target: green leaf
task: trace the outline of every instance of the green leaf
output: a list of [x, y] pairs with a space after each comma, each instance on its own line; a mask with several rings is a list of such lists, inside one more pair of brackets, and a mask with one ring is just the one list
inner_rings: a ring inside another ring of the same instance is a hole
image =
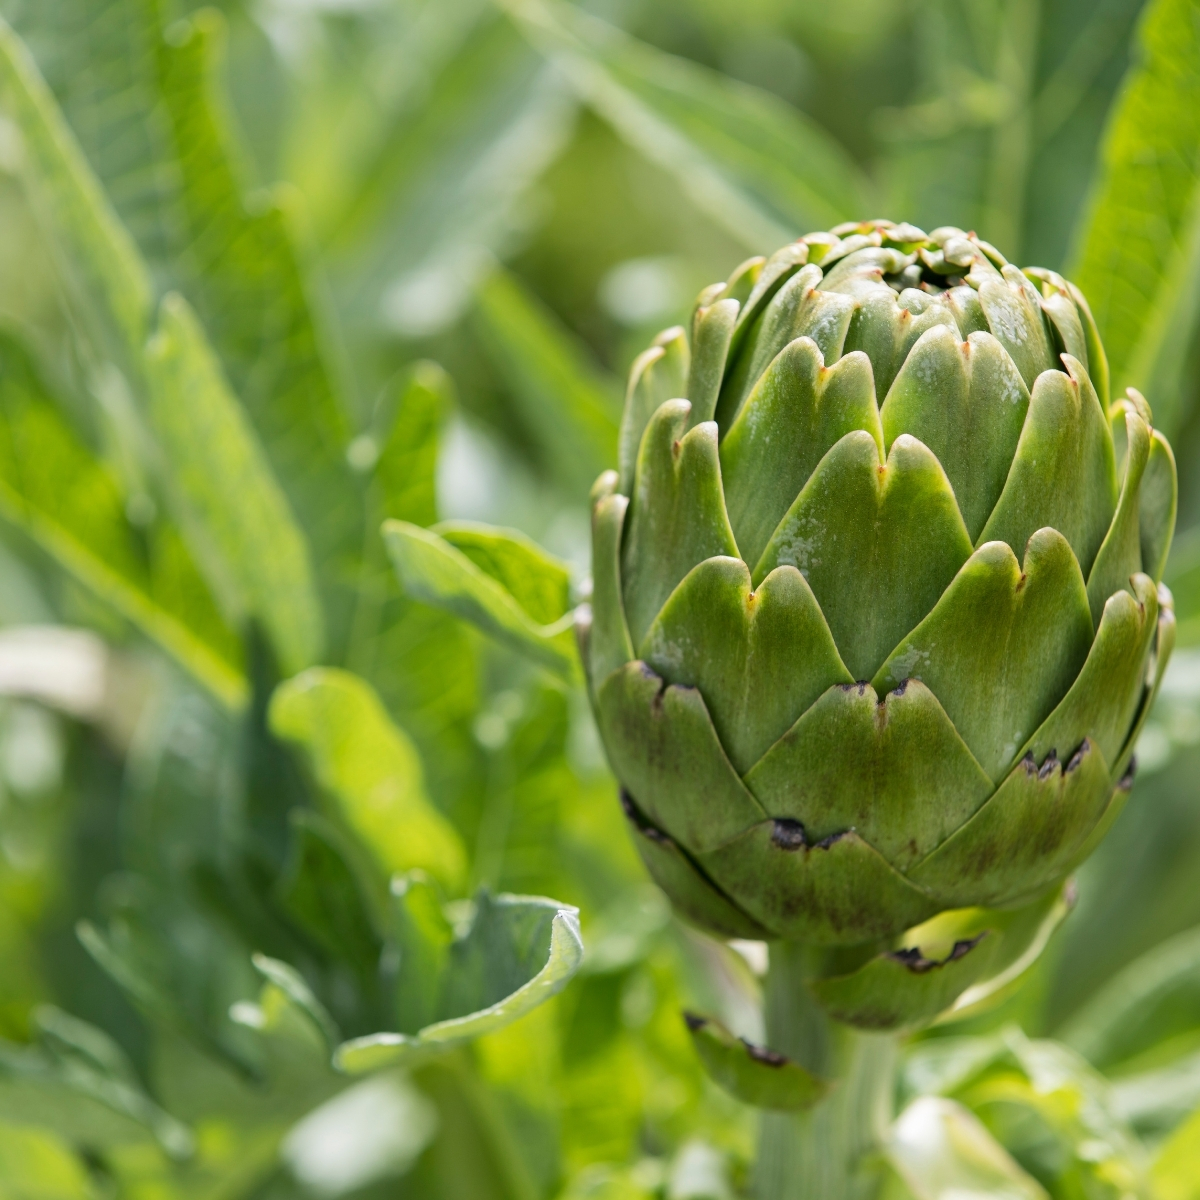
[[309, 810], [294, 809], [289, 815], [291, 835], [288, 860], [274, 890], [285, 911], [330, 957], [351, 964], [366, 979], [377, 973], [383, 944], [375, 927], [379, 922], [368, 894], [370, 870], [354, 871], [353, 861], [357, 847], [351, 846], [337, 828]]
[[1085, 737], [1093, 740], [1114, 769], [1119, 765], [1129, 732], [1144, 696], [1146, 667], [1158, 628], [1160, 607], [1156, 587], [1148, 577], [1138, 574], [1130, 581], [1135, 595], [1122, 590], [1109, 597], [1088, 657], [1069, 692], [1024, 747], [1040, 764], [1053, 751], [1065, 755], [1081, 744]]
[[296, 1071], [301, 1077], [324, 1074], [330, 1062], [330, 1054], [341, 1038], [338, 1027], [301, 975], [290, 965], [262, 954], [254, 954], [252, 962], [263, 982], [256, 1002], [239, 1002], [232, 1007], [230, 1015], [234, 1022], [255, 1031], [267, 1050], [270, 1074], [278, 1072], [281, 1079]]
[[1113, 788], [1109, 765], [1096, 743], [1085, 739], [1068, 759], [1060, 761], [1052, 752], [1040, 763], [1031, 753], [1020, 760], [985, 806], [907, 874], [911, 882], [935, 895], [947, 907], [974, 904], [1001, 906], [1019, 903], [1064, 876], [1073, 865], [1076, 853], [1103, 814]]
[[334, 1059], [341, 1070], [356, 1073], [421, 1059], [466, 1040], [500, 1029], [530, 1012], [565, 987], [582, 963], [583, 949], [576, 910], [546, 899], [481, 893], [476, 898], [470, 929], [450, 946], [439, 991], [438, 1020], [413, 1035], [381, 1033], [342, 1043]]
[[532, 621], [540, 625], [551, 625], [563, 619], [570, 607], [570, 575], [566, 564], [550, 555], [520, 531], [496, 528], [473, 522], [443, 522], [433, 530], [508, 592]]
[[1140, 503], [1141, 488], [1153, 443], [1151, 429], [1130, 406], [1125, 406], [1126, 451], [1120, 495], [1111, 525], [1099, 550], [1088, 578], [1088, 594], [1094, 623], [1098, 626], [1106, 600], [1117, 590], [1131, 588], [1131, 577], [1142, 570]]
[[[396, 393], [391, 405], [390, 422], [380, 444], [372, 475], [380, 494], [379, 510], [385, 518], [403, 520], [422, 526], [432, 526], [437, 520], [437, 495], [436, 480], [440, 430], [448, 410], [453, 386], [450, 378], [437, 363], [422, 360], [391, 387]], [[375, 451], [375, 442], [359, 442], [365, 455]]]
[[279, 686], [272, 699], [269, 719], [273, 733], [300, 746], [307, 754], [318, 783], [326, 793], [339, 820], [360, 840], [386, 874], [422, 868], [454, 890], [464, 881], [466, 866], [465, 854], [457, 832], [426, 798], [419, 758], [405, 734], [394, 725], [371, 686], [348, 672], [326, 668], [315, 668]]
[[587, 669], [592, 689], [599, 687], [612, 671], [632, 660], [634, 653], [624, 614], [620, 562], [622, 535], [629, 502], [627, 497], [609, 490], [617, 485], [617, 473], [611, 471], [603, 475], [593, 490], [592, 528], [593, 564], [592, 622], [588, 634]]
[[760, 1108], [784, 1111], [799, 1111], [815, 1105], [827, 1092], [830, 1085], [787, 1057], [736, 1037], [717, 1020], [686, 1013], [685, 1021], [698, 1057], [709, 1075], [723, 1088], [742, 1102]]
[[621, 794], [622, 805], [635, 846], [650, 876], [667, 895], [676, 913], [686, 921], [706, 931], [723, 937], [762, 940], [770, 937], [769, 932], [737, 907], [711, 883], [674, 840], [645, 820], [623, 788]]
[[246, 699], [246, 684], [240, 668], [240, 646], [224, 621], [176, 530], [158, 520], [142, 531], [129, 524], [118, 482], [69, 428], [20, 346], [0, 335], [0, 510], [8, 522], [28, 533], [62, 568], [154, 641], [227, 706], [239, 706]]
[[973, 908], [944, 912], [895, 939], [893, 946], [851, 973], [812, 979], [808, 985], [826, 1011], [836, 1019], [863, 1029], [920, 1028], [947, 1010], [975, 1005], [1027, 969], [1071, 906], [1057, 887], [1026, 908], [1006, 911]]
[[1195, 1200], [1200, 1188], [1200, 1111], [1197, 1111], [1181, 1124], [1159, 1150], [1150, 1173], [1156, 1200]]
[[751, 593], [749, 568], [739, 558], [715, 557], [700, 563], [685, 577], [659, 613], [639, 647], [640, 658], [670, 684], [698, 687], [726, 754], [739, 775], [749, 771], [762, 756], [829, 687], [854, 682], [837, 652], [823, 615], [802, 575], [793, 567], [778, 567]]
[[14, 1125], [0, 1125], [0, 1177], [4, 1180], [5, 1196], [17, 1200], [89, 1200], [94, 1194], [93, 1185], [83, 1161], [72, 1149], [68, 1141], [48, 1132]]
[[904, 878], [854, 830], [846, 830], [820, 842], [809, 842], [796, 821], [768, 820], [710, 852], [696, 854], [698, 863], [724, 893], [778, 937], [820, 945], [843, 945], [888, 938], [930, 917], [940, 906]]
[[598, 473], [616, 460], [618, 418], [620, 398], [619, 385], [603, 375], [585, 351], [559, 323], [556, 317], [513, 276], [498, 268], [490, 273], [477, 290], [474, 323], [512, 396], [527, 436], [537, 447], [547, 469], [572, 494], [583, 496]]
[[792, 564], [805, 576], [826, 618], [842, 658], [855, 680], [870, 680], [891, 651], [932, 608], [971, 553], [971, 543], [945, 473], [932, 453], [911, 435], [898, 436], [883, 464], [876, 439], [866, 431], [849, 432], [827, 453], [778, 526], [753, 572], [756, 584], [779, 565]]
[[[166, 39], [159, 6], [149, 0], [105, 0], [102, 5], [66, 0], [43, 25], [41, 14], [24, 15], [22, 23], [52, 39], [63, 60], [88, 73], [91, 103], [73, 108], [74, 130], [69, 130], [40, 79], [22, 84], [33, 98], [13, 113], [28, 142], [41, 148], [27, 173], [36, 207], [70, 267], [106, 277], [98, 309], [122, 337], [107, 346], [137, 389], [138, 359], [149, 328], [154, 297], [146, 265], [105, 199], [92, 171], [100, 173], [121, 215], [128, 220], [155, 277], [185, 293], [204, 326], [292, 507], [311, 536], [318, 565], [361, 545], [363, 513], [343, 451], [347, 440], [347, 417], [328, 365], [330, 351], [297, 242], [293, 201], [282, 191], [247, 203], [233, 165], [238, 156], [219, 82], [224, 20], [211, 8], [174, 24]], [[75, 79], [57, 80], [69, 94]], [[131, 105], [141, 114], [135, 122], [127, 118]], [[88, 71], [102, 57], [105, 71]], [[61, 198], [42, 204], [42, 193]], [[53, 138], [42, 132], [58, 124]]]
[[210, 574], [230, 593], [236, 606], [261, 618], [287, 673], [295, 672], [312, 663], [322, 651], [322, 615], [305, 536], [294, 521], [287, 502], [193, 312], [182, 297], [172, 294], [163, 301], [159, 329], [146, 348], [150, 420], [168, 460], [167, 485], [179, 501], [182, 517], [195, 542], [212, 556]]
[[[33, 1021], [38, 1034], [38, 1045], [25, 1047], [0, 1043], [0, 1121], [41, 1126], [74, 1143], [95, 1150], [124, 1145], [156, 1144], [173, 1157], [184, 1158], [194, 1150], [191, 1132], [158, 1106], [146, 1093], [124, 1053], [103, 1031], [51, 1007], [36, 1009]], [[0, 1165], [0, 1177], [10, 1180]]]
[[445, 914], [435, 885], [420, 872], [393, 877], [390, 890], [392, 912], [391, 931], [399, 952], [400, 965], [396, 988], [397, 1026], [401, 1033], [415, 1035], [438, 1019], [442, 985], [445, 978], [451, 948], [455, 940], [453, 927]]
[[631, 366], [625, 402], [620, 426], [618, 455], [619, 481], [615, 486], [617, 491], [627, 496], [632, 494], [638, 453], [645, 428], [661, 403], [686, 396], [690, 366], [690, 350], [685, 332], [681, 326], [672, 326], [658, 334], [650, 347], [636, 358]]
[[26, 47], [7, 25], [0, 20], [0, 105], [14, 124], [21, 141], [20, 176], [34, 211], [49, 233], [65, 277], [78, 285], [85, 300], [98, 300], [98, 307], [84, 310], [100, 322], [100, 332], [128, 366], [130, 353], [137, 354], [147, 334], [153, 297], [150, 278], [136, 248], [110, 206]]
[[631, 39], [614, 28], [554, 0], [505, 0], [505, 8], [538, 47], [559, 63], [580, 94], [631, 146], [677, 176], [695, 204], [738, 241], [756, 252], [792, 239], [802, 227], [826, 228], [857, 215], [866, 205], [864, 180], [844, 150], [804, 114], [765, 93]]
[[1044, 1189], [1013, 1160], [975, 1115], [961, 1105], [942, 1097], [926, 1096], [912, 1102], [893, 1125], [885, 1146], [888, 1159], [917, 1200], [954, 1200], [961, 1196], [986, 1196], [993, 1200], [1050, 1200]]
[[384, 539], [403, 590], [413, 598], [445, 610], [478, 626], [481, 630], [567, 681], [575, 681], [580, 674], [569, 614], [549, 625], [538, 625], [505, 587], [478, 567], [471, 559], [438, 535], [402, 521], [389, 521], [383, 526]]
[[1193, 0], [1155, 0], [1144, 8], [1136, 42], [1135, 59], [1110, 118], [1097, 182], [1071, 274], [1089, 300], [1108, 354], [1116, 395], [1132, 384], [1145, 392], [1158, 412], [1161, 428], [1173, 435], [1186, 415], [1181, 382], [1200, 307], [1200, 33]]
[[311, 539], [315, 560], [323, 576], [332, 559], [360, 548], [362, 535], [361, 505], [344, 454], [349, 425], [339, 385], [330, 366], [330, 345], [298, 238], [294, 199], [280, 189], [247, 202], [235, 170], [236, 147], [220, 85], [224, 22], [219, 13], [208, 9], [171, 26], [170, 37], [156, 36], [156, 87], [169, 124], [169, 153], [166, 161], [143, 163], [143, 169], [176, 172], [180, 188], [174, 204], [163, 209], [160, 219], [175, 231], [176, 240], [165, 251], [168, 275], [193, 306], [260, 438], [264, 452], [290, 504]]
[[693, 320], [693, 336], [686, 395], [692, 406], [690, 427], [713, 419], [724, 374], [739, 307], [737, 300], [727, 297], [697, 310]]
[[1200, 989], [1200, 930], [1190, 929], [1156, 945], [1129, 963], [1085, 1003], [1058, 1032], [1058, 1037], [1099, 1069], [1107, 1072], [1196, 1027], [1195, 1013]]

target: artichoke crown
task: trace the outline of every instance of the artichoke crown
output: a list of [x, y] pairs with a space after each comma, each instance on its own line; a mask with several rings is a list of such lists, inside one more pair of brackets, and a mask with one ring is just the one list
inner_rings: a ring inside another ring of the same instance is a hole
[[1128, 789], [1131, 748], [1174, 639], [1170, 595], [1159, 582], [1173, 529], [1176, 491], [1174, 459], [1143, 398], [1132, 390], [1110, 406], [1107, 360], [1081, 292], [1052, 271], [1016, 268], [974, 234], [874, 221], [804, 237], [702, 292], [689, 330], [666, 329], [633, 366], [620, 436], [618, 469], [602, 476], [593, 492], [593, 593], [584, 654], [600, 730], [648, 867], [686, 917], [724, 935], [798, 939], [824, 945], [878, 944], [945, 910], [1029, 905], [1056, 886], [1111, 822]]

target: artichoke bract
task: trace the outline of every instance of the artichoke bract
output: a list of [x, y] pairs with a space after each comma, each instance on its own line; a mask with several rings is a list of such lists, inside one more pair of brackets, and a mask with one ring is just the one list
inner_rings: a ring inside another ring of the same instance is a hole
[[1171, 596], [1160, 581], [1175, 521], [1176, 477], [1172, 453], [1136, 390], [1110, 404], [1108, 367], [1094, 320], [1080, 291], [1053, 271], [1016, 268], [972, 233], [871, 221], [804, 237], [702, 292], [689, 330], [667, 329], [634, 364], [620, 434], [618, 470], [605, 472], [593, 490], [593, 592], [581, 634], [594, 711], [635, 837], [650, 872], [684, 917], [722, 936], [797, 940], [819, 946], [903, 945], [903, 933], [950, 909], [1020, 909], [1054, 890], [1112, 822], [1129, 788], [1133, 745], [1174, 641]]

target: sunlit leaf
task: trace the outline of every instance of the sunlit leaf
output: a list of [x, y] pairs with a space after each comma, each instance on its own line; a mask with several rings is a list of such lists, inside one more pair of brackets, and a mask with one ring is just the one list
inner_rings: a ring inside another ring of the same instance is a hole
[[228, 585], [239, 604], [264, 622], [286, 671], [293, 672], [311, 663], [321, 651], [321, 614], [307, 546], [256, 440], [188, 304], [174, 293], [162, 303], [159, 329], [146, 350], [150, 414], [154, 431], [171, 464], [168, 487], [180, 498], [185, 528], [194, 527], [194, 542], [215, 554], [214, 575]]
[[463, 846], [451, 824], [434, 809], [425, 795], [420, 761], [409, 740], [390, 718], [370, 685], [347, 672], [317, 667], [280, 686], [271, 702], [270, 721], [275, 735], [298, 744], [307, 754], [318, 782], [329, 797], [336, 815], [362, 842], [387, 874], [421, 868], [454, 889], [462, 882], [466, 868]]
[[79, 285], [86, 300], [98, 300], [98, 310], [90, 310], [100, 321], [100, 331], [119, 352], [139, 347], [147, 333], [152, 297], [150, 278], [130, 237], [118, 221], [27, 50], [7, 25], [0, 21], [0, 102], [20, 143], [20, 174], [39, 219], [51, 233], [61, 270]]
[[569, 613], [548, 626], [536, 622], [504, 586], [482, 570], [461, 551], [436, 534], [402, 522], [392, 521], [384, 525], [384, 537], [404, 591], [414, 598], [443, 609], [473, 623], [490, 636], [518, 651], [562, 678], [574, 682], [580, 674]]
[[[194, 1149], [191, 1133], [161, 1109], [146, 1093], [120, 1048], [102, 1031], [56, 1009], [45, 1008], [36, 1014], [41, 1044], [31, 1048], [0, 1043], [0, 1121], [41, 1126], [94, 1151], [111, 1145], [156, 1143], [173, 1155], [182, 1158]], [[10, 1180], [1, 1164], [0, 1179]]]
[[541, 1004], [562, 989], [578, 969], [584, 955], [576, 910], [546, 899], [500, 895], [493, 897], [484, 891], [476, 898], [474, 915], [468, 932], [453, 943], [446, 957], [438, 1007], [439, 1019], [413, 1035], [382, 1033], [343, 1043], [334, 1058], [343, 1071], [357, 1073], [424, 1057], [429, 1053], [504, 1027]]
[[1083, 233], [1074, 277], [1090, 302], [1108, 354], [1116, 396], [1131, 384], [1144, 391], [1155, 410], [1155, 425], [1172, 435], [1187, 414], [1179, 388], [1200, 310], [1200, 31], [1193, 0], [1153, 0], [1144, 12], [1138, 35], [1136, 63], [1121, 92], [1105, 140], [1097, 188]]
[[504, 0], [504, 7], [542, 50], [559, 63], [580, 93], [632, 146], [679, 177], [691, 200], [738, 241], [759, 252], [793, 238], [808, 228], [824, 228], [854, 217], [864, 207], [866, 187], [845, 151], [808, 117], [770, 95], [639, 42], [557, 0]]
[[548, 473], [576, 496], [585, 496], [597, 474], [615, 461], [621, 397], [619, 384], [605, 376], [554, 316], [512, 275], [498, 268], [490, 273], [477, 290], [473, 322], [508, 388], [528, 438], [537, 446]]
[[828, 1082], [814, 1075], [799, 1064], [766, 1048], [735, 1037], [720, 1022], [688, 1013], [685, 1019], [697, 1053], [707, 1072], [717, 1083], [743, 1102], [761, 1108], [786, 1111], [804, 1110], [819, 1101], [828, 1090]]
[[21, 348], [8, 338], [0, 338], [0, 509], [7, 520], [28, 533], [64, 569], [161, 646], [226, 704], [239, 704], [245, 695], [245, 683], [239, 667], [240, 652], [176, 531], [157, 520], [141, 538], [126, 516], [124, 500], [112, 473], [94, 457], [66, 423]]
[[958, 1197], [983, 1195], [996, 1200], [1049, 1200], [1046, 1191], [1020, 1167], [971, 1112], [955, 1102], [939, 1097], [924, 1097], [912, 1102], [894, 1123], [886, 1145], [888, 1159], [917, 1200], [954, 1200]]

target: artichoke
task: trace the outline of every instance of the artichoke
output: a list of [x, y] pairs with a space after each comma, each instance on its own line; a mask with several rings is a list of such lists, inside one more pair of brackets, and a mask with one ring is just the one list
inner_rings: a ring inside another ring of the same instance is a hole
[[917, 971], [930, 965], [903, 947], [906, 932], [949, 910], [1016, 910], [1044, 903], [1117, 816], [1132, 779], [1132, 747], [1173, 644], [1172, 598], [1160, 581], [1175, 521], [1174, 456], [1136, 390], [1110, 404], [1107, 359], [1086, 301], [1077, 288], [1050, 270], [1016, 268], [975, 234], [872, 220], [805, 237], [702, 291], [689, 330], [666, 329], [634, 363], [620, 433], [618, 470], [604, 473], [593, 490], [593, 593], [579, 630], [594, 711], [637, 843], [651, 874], [686, 919], [723, 936], [792, 940], [827, 947], [893, 947], [892, 958]]

